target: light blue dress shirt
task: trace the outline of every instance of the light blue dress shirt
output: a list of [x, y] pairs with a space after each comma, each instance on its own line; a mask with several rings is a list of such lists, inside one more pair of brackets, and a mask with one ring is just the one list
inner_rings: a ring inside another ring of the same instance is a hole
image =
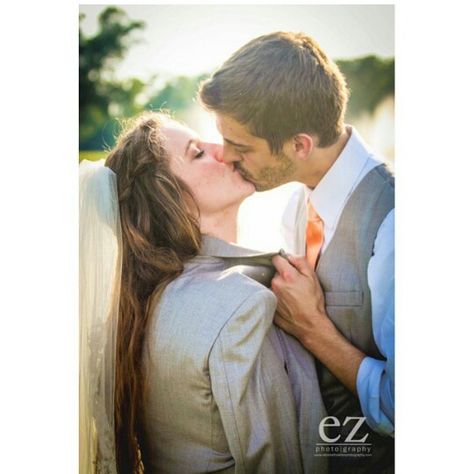
[[[357, 376], [357, 390], [363, 413], [370, 427], [375, 431], [385, 435], [394, 435], [394, 210], [386, 216], [379, 229], [374, 245], [373, 255], [369, 262], [368, 271], [368, 282], [371, 292], [372, 324], [375, 341], [380, 352], [387, 360], [383, 361], [366, 356], [362, 361]], [[324, 241], [322, 249], [323, 253], [334, 235], [340, 216], [352, 193], [367, 173], [380, 164], [381, 160], [375, 157], [356, 130], [348, 126], [351, 136], [339, 157], [314, 190], [302, 185], [291, 198], [283, 216], [282, 231], [286, 246], [289, 252], [301, 255], [305, 253], [305, 237], [306, 217], [304, 213], [297, 215], [297, 204], [301, 198], [301, 192], [305, 195], [306, 203], [309, 200], [324, 222]]]

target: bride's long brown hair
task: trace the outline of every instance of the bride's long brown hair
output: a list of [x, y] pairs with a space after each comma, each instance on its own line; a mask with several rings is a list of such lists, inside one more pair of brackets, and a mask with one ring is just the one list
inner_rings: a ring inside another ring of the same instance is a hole
[[142, 362], [147, 324], [150, 315], [165, 287], [182, 272], [184, 262], [197, 254], [201, 244], [201, 235], [196, 214], [197, 209], [191, 192], [184, 182], [170, 171], [169, 160], [160, 131], [162, 123], [170, 118], [163, 114], [148, 112], [133, 120], [120, 135], [116, 145], [107, 158], [105, 164], [115, 172], [117, 179], [123, 246], [123, 260], [116, 348], [115, 393], [115, 428], [117, 469], [120, 474], [140, 473], [143, 466], [140, 459], [141, 418], [145, 389], [145, 376]]

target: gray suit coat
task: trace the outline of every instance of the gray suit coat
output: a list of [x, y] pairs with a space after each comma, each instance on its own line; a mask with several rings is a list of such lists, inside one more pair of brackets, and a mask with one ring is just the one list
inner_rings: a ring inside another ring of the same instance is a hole
[[143, 453], [147, 473], [193, 473], [214, 472], [239, 473], [327, 473], [326, 458], [314, 456], [316, 443], [320, 442], [318, 426], [325, 414], [313, 357], [293, 338], [272, 325], [277, 298], [267, 288], [245, 274], [248, 268], [241, 264], [258, 263], [257, 272], [267, 279], [273, 273], [270, 254], [259, 254], [211, 237], [204, 237], [201, 254], [186, 265], [183, 274], [168, 286], [153, 314], [146, 340], [145, 363], [147, 375]]

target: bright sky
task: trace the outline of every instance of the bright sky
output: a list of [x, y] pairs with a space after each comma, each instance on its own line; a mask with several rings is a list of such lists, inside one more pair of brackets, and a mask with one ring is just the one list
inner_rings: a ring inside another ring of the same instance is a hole
[[[347, 58], [370, 54], [375, 54], [385, 57], [394, 56], [394, 9], [391, 5], [194, 5], [121, 5], [131, 19], [144, 20], [147, 28], [136, 34], [145, 41], [132, 47], [126, 58], [120, 65], [117, 71], [119, 77], [141, 77], [146, 79], [157, 73], [161, 76], [192, 75], [212, 71], [232, 53], [252, 38], [278, 30], [303, 31], [314, 37], [332, 58]], [[87, 15], [83, 23], [83, 31], [87, 34], [93, 34], [97, 29], [97, 16], [105, 7], [101, 5], [82, 5], [79, 10]]]

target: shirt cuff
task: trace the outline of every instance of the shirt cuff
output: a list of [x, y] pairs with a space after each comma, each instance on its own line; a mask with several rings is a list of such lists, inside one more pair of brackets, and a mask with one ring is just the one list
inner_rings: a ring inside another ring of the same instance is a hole
[[[369, 357], [365, 357], [360, 365], [357, 376], [357, 390], [362, 410], [368, 424], [373, 430], [382, 435], [394, 436], [393, 409], [393, 400], [389, 390], [384, 390], [383, 378], [388, 376], [385, 371], [386, 366], [386, 362]], [[384, 407], [392, 407], [389, 409], [384, 409]]]

